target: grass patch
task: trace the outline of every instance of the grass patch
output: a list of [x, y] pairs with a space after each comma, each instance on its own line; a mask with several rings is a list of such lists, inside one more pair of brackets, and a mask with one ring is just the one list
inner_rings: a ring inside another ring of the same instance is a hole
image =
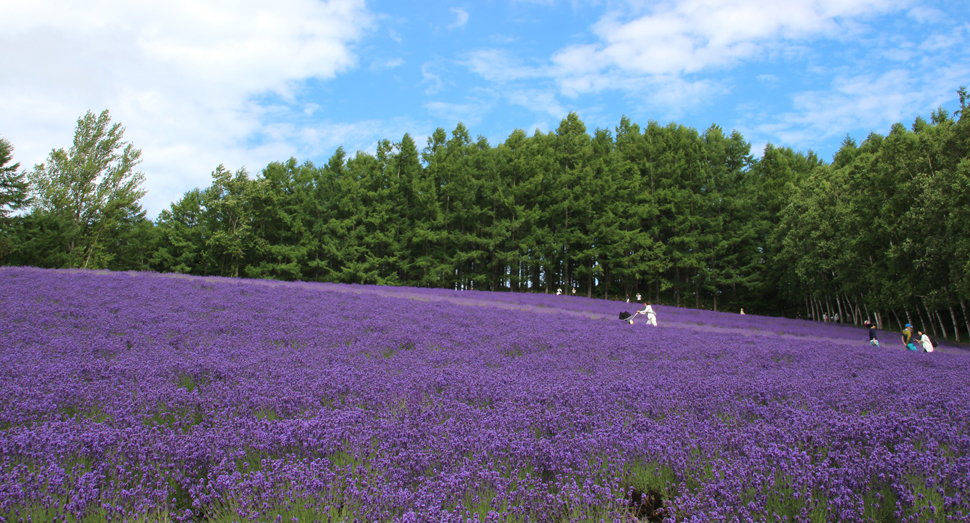
[[191, 407], [189, 406], [169, 406], [163, 403], [159, 403], [153, 411], [147, 417], [143, 418], [143, 424], [147, 427], [155, 427], [181, 430], [184, 433], [190, 432], [191, 428], [204, 422], [205, 416], [200, 406]]
[[[42, 504], [15, 505], [8, 508], [0, 509], [0, 520], [9, 523], [34, 523], [49, 522], [72, 523], [106, 523], [122, 521], [129, 523], [169, 523], [175, 521], [170, 516], [167, 510], [159, 510], [148, 513], [134, 514], [121, 510], [115, 510], [109, 511], [104, 508], [102, 503], [94, 503], [95, 508], [91, 510], [72, 511], [69, 497], [64, 496], [50, 499], [48, 503]], [[103, 503], [109, 505], [113, 503]]]

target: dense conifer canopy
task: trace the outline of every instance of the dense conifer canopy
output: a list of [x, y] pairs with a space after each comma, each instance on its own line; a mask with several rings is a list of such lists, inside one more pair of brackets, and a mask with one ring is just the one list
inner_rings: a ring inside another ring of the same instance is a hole
[[[54, 212], [49, 195], [56, 193], [50, 164], [34, 168], [34, 193], [40, 195], [31, 212], [5, 220], [3, 264], [145, 270], [205, 275], [520, 292], [554, 292], [558, 287], [591, 297], [622, 299], [640, 294], [656, 302], [717, 310], [737, 310], [849, 321], [911, 323], [942, 336], [967, 336], [970, 292], [970, 117], [966, 117], [967, 91], [959, 89], [960, 110], [952, 115], [940, 110], [908, 127], [897, 123], [886, 136], [873, 133], [859, 144], [847, 137], [832, 162], [770, 143], [756, 159], [743, 135], [713, 125], [702, 132], [676, 123], [639, 125], [624, 117], [615, 128], [589, 131], [576, 113], [570, 113], [553, 132], [531, 134], [516, 129], [503, 143], [491, 144], [460, 124], [450, 133], [439, 127], [421, 148], [408, 133], [396, 142], [380, 140], [374, 154], [337, 149], [324, 165], [290, 159], [270, 164], [256, 174], [217, 166], [209, 187], [189, 191], [151, 222], [130, 198], [87, 206], [91, 214]], [[123, 130], [89, 114], [78, 122], [91, 150], [111, 149], [130, 174], [138, 152], [120, 138]], [[97, 191], [139, 196], [139, 182], [119, 188], [131, 175]], [[79, 152], [52, 151], [51, 160], [73, 161]], [[93, 136], [84, 122], [101, 127], [106, 137]]]

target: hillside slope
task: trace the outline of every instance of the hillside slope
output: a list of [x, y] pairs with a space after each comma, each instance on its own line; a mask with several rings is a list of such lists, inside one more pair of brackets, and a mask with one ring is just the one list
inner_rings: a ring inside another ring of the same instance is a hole
[[660, 328], [615, 320], [621, 310], [635, 310], [632, 304], [568, 297], [204, 278], [154, 274], [2, 268], [0, 280], [0, 518], [43, 520], [64, 512], [103, 522], [116, 517], [205, 521], [354, 521], [464, 521], [475, 517], [500, 521], [701, 520], [886, 521], [962, 521], [970, 510], [970, 357], [960, 351], [915, 354], [894, 347], [888, 333], [883, 348], [869, 347], [861, 330], [809, 322], [657, 307]]

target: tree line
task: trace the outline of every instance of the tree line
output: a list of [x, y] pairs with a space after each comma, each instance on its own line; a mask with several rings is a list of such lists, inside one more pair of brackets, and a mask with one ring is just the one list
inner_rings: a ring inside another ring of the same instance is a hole
[[958, 338], [970, 331], [966, 302], [970, 299], [970, 124], [967, 90], [959, 89], [960, 109], [952, 116], [942, 109], [908, 127], [896, 123], [886, 137], [872, 132], [860, 145], [847, 137], [830, 164], [813, 153], [768, 145], [757, 159], [742, 135], [713, 125], [702, 132], [676, 123], [640, 126], [624, 116], [615, 128], [590, 131], [574, 112], [565, 117], [555, 130], [530, 134], [518, 129], [494, 147], [460, 123], [451, 133], [437, 128], [421, 149], [407, 133], [399, 141], [379, 140], [374, 154], [337, 149], [323, 166], [291, 159], [270, 164], [257, 174], [217, 166], [209, 187], [190, 190], [151, 222], [140, 207], [144, 174], [135, 171], [141, 152], [123, 139], [124, 128], [111, 122], [107, 111], [80, 117], [71, 150], [52, 150], [46, 162], [24, 172], [12, 160], [12, 145], [0, 138], [0, 264], [99, 268], [258, 278], [524, 292], [554, 292], [559, 288], [593, 298], [622, 299], [639, 293], [656, 303], [821, 319], [824, 315], [858, 323], [868, 318], [884, 328], [908, 322], [945, 337]]

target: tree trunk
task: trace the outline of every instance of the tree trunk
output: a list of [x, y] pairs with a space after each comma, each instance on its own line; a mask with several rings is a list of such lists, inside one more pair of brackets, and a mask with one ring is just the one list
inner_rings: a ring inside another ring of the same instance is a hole
[[[908, 306], [904, 305], [904, 311], [907, 318], [907, 323], [911, 325], [912, 325], [913, 322], [911, 318], [910, 314], [908, 310]], [[902, 327], [902, 325], [899, 326]]]
[[678, 285], [674, 288], [675, 298], [675, 305], [680, 308], [680, 295], [679, 288], [680, 284], [679, 277], [679, 267], [675, 267], [675, 279]]
[[[948, 337], [947, 334], [946, 328], [943, 322], [942, 318], [937, 311], [933, 311], [936, 315], [937, 321], [939, 322], [941, 329], [943, 338], [945, 339]], [[930, 320], [932, 324], [933, 319], [931, 315]], [[935, 335], [935, 327], [934, 329], [934, 337]]]
[[967, 304], [963, 300], [963, 298], [960, 298], [960, 308], [963, 309], [963, 320], [967, 325], [967, 336], [970, 336], [970, 316], [967, 316]]
[[695, 309], [700, 309], [699, 300], [700, 291], [699, 282], [700, 278], [699, 277], [699, 270], [695, 270], [695, 277], [698, 279], [695, 283], [695, 290], [694, 288], [695, 296]]
[[847, 294], [843, 292], [843, 298], [850, 309], [850, 312], [852, 319], [854, 325], [859, 325], [861, 317], [861, 312], [859, 308], [857, 299], [853, 301]]
[[951, 315], [951, 319], [953, 323], [955, 339], [956, 342], [960, 343], [959, 329], [958, 324], [953, 307], [950, 305], [949, 310]]
[[98, 231], [94, 240], [92, 243], [91, 247], [88, 252], [83, 268], [86, 269], [88, 265], [91, 255], [92, 255], [100, 236], [100, 235], [104, 228], [104, 220], [102, 220], [101, 226]]
[[[934, 336], [938, 335], [934, 324], [933, 323], [933, 312], [930, 311], [926, 305], [925, 298], [921, 300], [922, 304], [928, 315], [930, 322], [929, 322]], [[924, 328], [921, 330], [925, 333], [928, 333], [925, 327], [925, 323], [923, 322], [923, 318], [921, 313], [919, 310], [919, 304], [917, 304], [917, 311], [920, 312], [921, 323]]]
[[898, 315], [895, 310], [896, 309], [891, 309], [892, 315], [896, 318], [897, 324], [897, 325], [901, 331], [902, 330], [903, 324], [903, 323]]
[[839, 296], [837, 291], [835, 297], [837, 304], [839, 319], [839, 323], [842, 323], [846, 318], [845, 311], [843, 311], [842, 301]]
[[604, 264], [603, 270], [604, 274], [604, 299], [608, 301], [608, 295], [611, 281], [611, 277], [609, 275], [609, 266]]

